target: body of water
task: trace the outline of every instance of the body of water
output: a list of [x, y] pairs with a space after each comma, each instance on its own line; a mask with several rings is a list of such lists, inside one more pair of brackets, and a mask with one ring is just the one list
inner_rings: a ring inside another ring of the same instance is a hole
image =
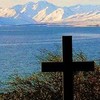
[[10, 75], [17, 73], [24, 75], [27, 75], [37, 71], [39, 71], [41, 70], [41, 66], [37, 64], [37, 62], [35, 58], [35, 55], [38, 55], [40, 49], [48, 49], [50, 50], [55, 49], [55, 45], [60, 45], [61, 47], [62, 36], [72, 35], [73, 37], [73, 49], [76, 51], [83, 51], [87, 56], [90, 60], [99, 59], [100, 57], [100, 27], [72, 27], [58, 26], [34, 25], [22, 25], [20, 26], [0, 26], [0, 80], [3, 81], [7, 79]]

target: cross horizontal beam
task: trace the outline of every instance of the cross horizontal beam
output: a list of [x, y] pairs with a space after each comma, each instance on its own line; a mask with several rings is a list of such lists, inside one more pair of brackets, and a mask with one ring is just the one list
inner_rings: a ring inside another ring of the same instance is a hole
[[[94, 71], [94, 61], [91, 61], [87, 62], [76, 62], [68, 63], [66, 67], [66, 64], [62, 62], [43, 62], [42, 64], [43, 68], [42, 66], [42, 72], [61, 72], [65, 71], [68, 66], [68, 70], [72, 69], [71, 70], [74, 71]], [[72, 68], [72, 67], [73, 67], [74, 68]]]
[[72, 63], [73, 69], [73, 71], [94, 71], [94, 61], [89, 61], [87, 62], [74, 62]]
[[63, 65], [64, 67], [64, 63], [60, 62], [55, 62], [57, 63], [53, 62], [43, 62], [42, 65], [42, 72], [63, 72], [64, 68]]

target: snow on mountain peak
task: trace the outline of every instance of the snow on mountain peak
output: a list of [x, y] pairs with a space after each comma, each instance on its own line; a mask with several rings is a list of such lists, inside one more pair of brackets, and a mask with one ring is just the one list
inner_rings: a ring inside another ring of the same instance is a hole
[[78, 5], [73, 9], [79, 9], [81, 6], [82, 5]]
[[38, 14], [31, 19], [33, 19], [38, 22], [41, 22], [46, 16], [46, 11], [48, 8], [47, 6], [46, 8], [38, 12]]
[[14, 19], [17, 19], [19, 16], [19, 14], [15, 16]]
[[48, 15], [46, 17], [42, 22], [50, 23], [54, 22], [58, 22], [61, 21], [64, 13], [64, 10], [62, 8], [58, 8], [58, 9], [54, 11]]
[[13, 9], [5, 8], [0, 8], [0, 17], [13, 17], [16, 13], [17, 12]]
[[81, 21], [79, 20], [83, 21], [88, 20], [92, 19], [90, 20], [94, 19], [93, 20], [98, 18], [100, 21], [100, 11], [96, 12], [91, 12], [78, 14], [73, 15], [67, 18], [68, 21], [72, 20], [71, 21], [73, 20], [74, 21]]
[[20, 13], [24, 13], [26, 10], [27, 6], [25, 6], [20, 12]]
[[85, 26], [94, 25], [92, 26], [97, 25], [99, 25], [100, 27], [100, 11], [96, 11], [98, 12], [92, 12], [84, 13], [73, 15], [63, 20], [65, 22], [69, 23], [69, 25], [80, 26]]
[[38, 5], [39, 4], [34, 4], [36, 5], [33, 5], [32, 9], [35, 10], [37, 9]]

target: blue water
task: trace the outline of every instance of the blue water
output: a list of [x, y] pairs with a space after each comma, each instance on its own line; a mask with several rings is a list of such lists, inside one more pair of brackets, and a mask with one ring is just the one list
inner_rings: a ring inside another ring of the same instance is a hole
[[0, 80], [2, 81], [7, 80], [8, 77], [13, 74], [18, 73], [22, 75], [28, 75], [34, 72], [40, 71], [41, 69], [41, 65], [37, 63], [35, 56], [39, 54], [39, 50], [42, 49], [47, 49], [51, 50], [55, 49], [55, 45], [60, 45], [61, 47], [61, 38], [64, 34], [64, 36], [71, 35], [73, 36], [73, 50], [78, 51], [83, 51], [87, 56], [90, 60], [99, 59], [100, 59], [100, 27], [72, 27], [58, 26], [32, 25], [23, 25], [21, 26], [0, 26]]

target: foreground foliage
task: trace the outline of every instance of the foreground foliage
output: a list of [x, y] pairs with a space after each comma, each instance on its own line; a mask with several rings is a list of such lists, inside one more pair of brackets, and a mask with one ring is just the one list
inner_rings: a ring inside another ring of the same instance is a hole
[[[63, 83], [62, 76], [63, 78], [63, 73], [57, 72], [55, 73], [40, 73], [34, 74], [29, 77], [23, 78], [17, 75], [15, 75], [11, 80], [10, 79], [8, 83], [10, 88], [6, 89], [6, 93], [4, 93], [0, 94], [0, 100], [63, 100]], [[99, 100], [100, 96], [100, 65], [95, 65], [95, 71], [93, 72], [78, 72], [74, 73], [74, 100]], [[42, 50], [44, 51], [40, 53], [43, 54], [40, 56], [38, 56], [39, 62], [44, 61], [62, 61], [61, 54], [56, 52], [56, 53], [45, 50]], [[87, 59], [82, 52], [79, 53], [74, 55], [74, 61], [86, 61]], [[48, 55], [43, 55], [45, 54], [47, 54]]]
[[27, 78], [24, 78], [26, 79], [16, 76], [13, 81], [12, 81], [8, 83], [12, 86], [7, 90], [10, 91], [12, 92], [6, 93], [1, 95], [1, 98], [4, 98], [1, 100], [63, 100], [62, 98], [63, 93], [61, 92], [63, 92], [62, 88], [63, 90], [62, 79], [62, 73], [37, 73], [39, 74], [34, 74], [31, 76]]
[[74, 76], [74, 100], [100, 100], [100, 65], [99, 67], [95, 67], [95, 71], [93, 72], [80, 72], [75, 75]]

